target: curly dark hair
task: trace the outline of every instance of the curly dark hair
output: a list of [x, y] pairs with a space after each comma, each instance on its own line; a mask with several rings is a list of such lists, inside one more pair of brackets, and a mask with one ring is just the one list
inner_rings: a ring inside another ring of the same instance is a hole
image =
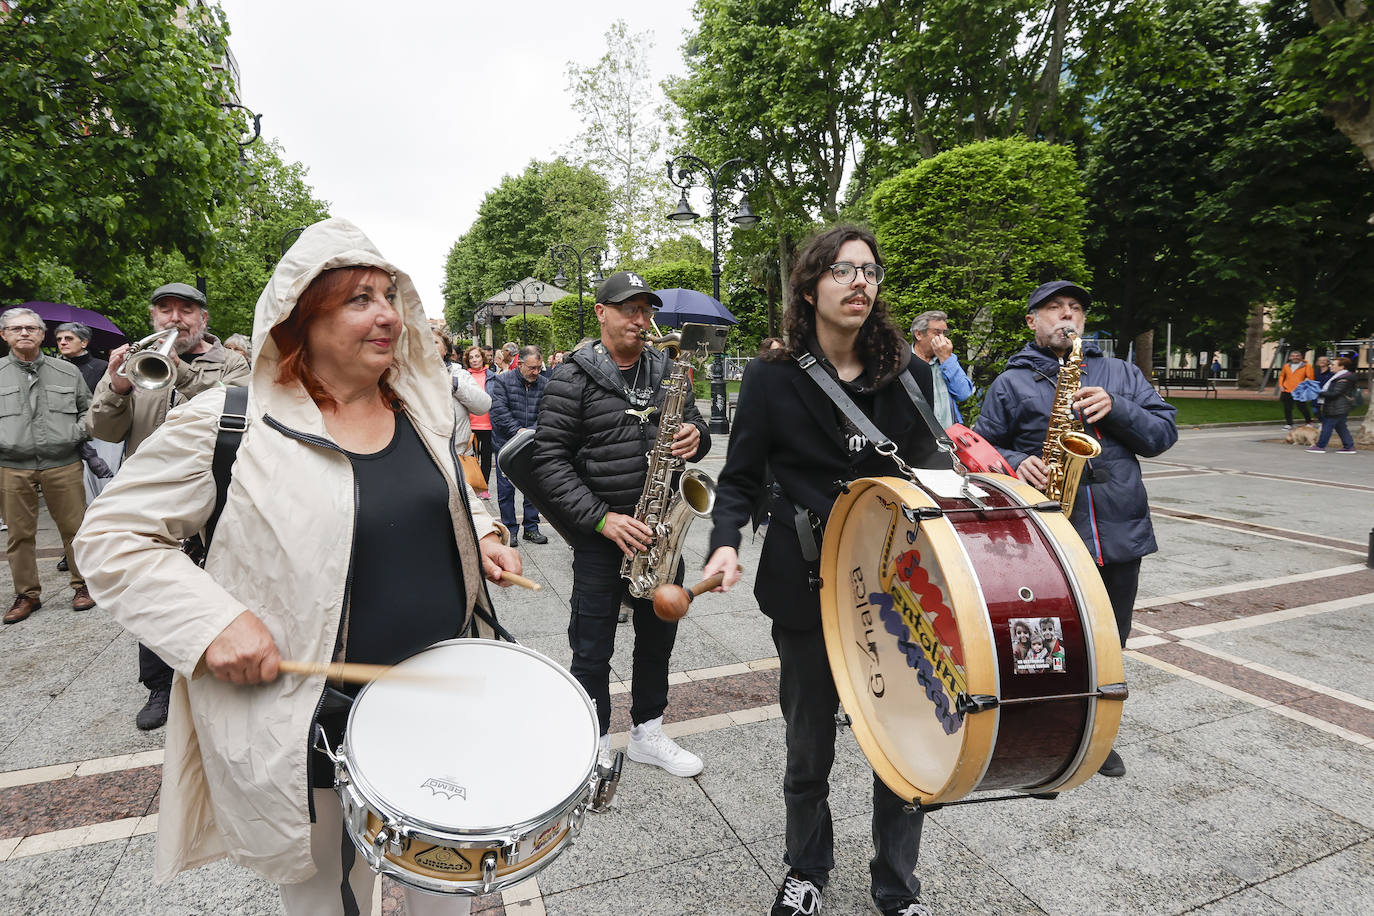
[[[771, 351], [764, 355], [764, 359], [783, 359], [808, 348], [807, 340], [815, 335], [815, 313], [814, 298], [819, 283], [825, 277], [843, 245], [852, 240], [862, 241], [873, 251], [875, 263], [882, 265], [883, 261], [873, 234], [866, 229], [852, 225], [839, 225], [818, 234], [811, 239], [796, 260], [790, 276], [789, 300], [784, 320], [784, 334], [788, 349]], [[886, 376], [900, 370], [906, 341], [902, 333], [891, 321], [887, 307], [879, 289], [870, 313], [860, 330], [856, 344], [857, 354], [876, 378]]]

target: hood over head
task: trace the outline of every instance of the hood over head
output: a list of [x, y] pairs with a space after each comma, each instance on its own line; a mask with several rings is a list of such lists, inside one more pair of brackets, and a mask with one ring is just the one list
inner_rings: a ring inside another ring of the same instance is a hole
[[454, 423], [449, 376], [433, 345], [429, 322], [411, 278], [383, 256], [367, 236], [353, 223], [342, 218], [330, 218], [307, 227], [282, 257], [257, 303], [252, 334], [253, 360], [250, 402], [257, 404], [257, 413], [269, 413], [290, 427], [324, 436], [323, 415], [300, 384], [278, 385], [275, 379], [281, 354], [269, 331], [291, 314], [304, 290], [326, 269], [369, 266], [393, 275], [398, 297], [396, 306], [403, 323], [388, 379], [413, 418], [437, 430], [447, 429]]

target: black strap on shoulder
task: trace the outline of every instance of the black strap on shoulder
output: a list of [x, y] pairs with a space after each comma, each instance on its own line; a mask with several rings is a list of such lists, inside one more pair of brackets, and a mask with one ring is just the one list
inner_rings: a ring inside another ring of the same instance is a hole
[[216, 488], [216, 499], [214, 508], [205, 526], [204, 546], [207, 552], [225, 504], [237, 450], [247, 426], [248, 387], [244, 386], [227, 387], [224, 407], [220, 418], [212, 463], [212, 467]]
[[[860, 432], [876, 445], [891, 448], [892, 443], [858, 407], [835, 379], [820, 364], [812, 354], [803, 350], [796, 358], [801, 367]], [[936, 442], [944, 451], [952, 452], [953, 444], [936, 418], [931, 407], [909, 373], [904, 370], [898, 374], [903, 388], [930, 430]]]

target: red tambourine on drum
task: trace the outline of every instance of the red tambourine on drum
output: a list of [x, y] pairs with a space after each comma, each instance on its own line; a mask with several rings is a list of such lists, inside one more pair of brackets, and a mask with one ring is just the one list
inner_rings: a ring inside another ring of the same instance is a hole
[[924, 805], [948, 804], [980, 790], [1009, 789], [1035, 794], [1060, 792], [1080, 784], [1097, 772], [1115, 742], [1126, 692], [1118, 634], [1106, 590], [1081, 539], [1055, 504], [1013, 477], [977, 474], [968, 479], [978, 488], [977, 499], [939, 497], [903, 477], [865, 478], [851, 482], [832, 510], [823, 541], [821, 607], [827, 651], [839, 695], [859, 744], [878, 776], [898, 795]]
[[945, 435], [949, 437], [953, 444], [956, 456], [969, 472], [1003, 474], [1009, 476], [1016, 476], [996, 447], [973, 430], [961, 424], [956, 423], [944, 428]]

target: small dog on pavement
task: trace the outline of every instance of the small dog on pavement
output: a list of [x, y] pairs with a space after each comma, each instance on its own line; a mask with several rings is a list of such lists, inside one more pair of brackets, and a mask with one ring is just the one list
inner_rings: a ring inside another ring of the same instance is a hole
[[1315, 446], [1319, 436], [1319, 430], [1311, 424], [1293, 428], [1286, 433], [1284, 441], [1289, 444], [1298, 445], [1305, 447]]

